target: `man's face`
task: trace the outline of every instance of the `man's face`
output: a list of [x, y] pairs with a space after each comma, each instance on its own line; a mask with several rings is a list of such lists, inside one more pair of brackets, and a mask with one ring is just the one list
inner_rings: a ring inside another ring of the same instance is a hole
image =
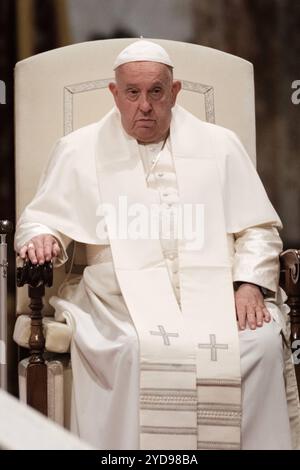
[[142, 143], [154, 143], [163, 140], [166, 136], [169, 129], [171, 118], [171, 111], [176, 101], [177, 95], [181, 87], [181, 83], [173, 80], [171, 71], [166, 65], [155, 62], [148, 62], [133, 62], [124, 64], [118, 67], [116, 71], [116, 83], [112, 83], [108, 86], [114, 97], [116, 105], [120, 111], [122, 124], [127, 133]]

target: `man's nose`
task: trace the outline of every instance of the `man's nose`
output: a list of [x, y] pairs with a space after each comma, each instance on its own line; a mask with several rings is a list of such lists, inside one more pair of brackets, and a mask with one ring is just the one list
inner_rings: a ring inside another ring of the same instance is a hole
[[152, 106], [147, 95], [142, 94], [140, 98], [139, 106], [140, 110], [144, 113], [148, 113], [152, 110]]

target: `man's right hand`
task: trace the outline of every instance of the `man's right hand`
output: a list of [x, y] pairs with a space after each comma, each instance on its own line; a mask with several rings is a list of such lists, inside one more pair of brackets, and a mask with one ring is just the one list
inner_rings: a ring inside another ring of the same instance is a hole
[[23, 259], [27, 258], [34, 264], [42, 264], [46, 261], [51, 261], [52, 258], [58, 256], [60, 252], [59, 244], [57, 240], [54, 236], [47, 234], [42, 234], [34, 237], [30, 240], [20, 249], [19, 256]]

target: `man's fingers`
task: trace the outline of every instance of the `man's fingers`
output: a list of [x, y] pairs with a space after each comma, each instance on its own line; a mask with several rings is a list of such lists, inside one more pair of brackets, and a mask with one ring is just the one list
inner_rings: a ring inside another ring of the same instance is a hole
[[44, 244], [44, 253], [46, 261], [51, 261], [52, 258], [58, 256], [60, 252], [60, 248], [58, 243], [54, 237], [50, 236], [46, 237], [48, 238], [45, 237]]
[[58, 243], [56, 239], [51, 235], [41, 235], [32, 238], [28, 243], [21, 248], [19, 254], [22, 259], [25, 259], [27, 254], [30, 261], [34, 264], [38, 263], [42, 264], [46, 261], [51, 261], [52, 258], [58, 256], [60, 252], [60, 248]]
[[53, 237], [45, 237], [44, 240], [44, 256], [46, 261], [51, 261], [52, 257], [53, 247]]
[[256, 308], [256, 318], [257, 326], [261, 327], [263, 325], [264, 317], [264, 307], [259, 305]]
[[266, 307], [263, 308], [264, 320], [266, 322], [270, 322], [271, 318], [271, 315]]
[[34, 264], [36, 264], [38, 260], [37, 260], [35, 244], [33, 242], [29, 242], [27, 246], [27, 254], [30, 261]]
[[34, 243], [36, 250], [36, 254], [37, 260], [39, 264], [43, 264], [45, 262], [44, 249], [44, 244], [43, 237], [35, 237], [34, 242]]
[[19, 254], [19, 256], [23, 259], [25, 259], [27, 254], [27, 245], [25, 245], [20, 249]]
[[246, 326], [246, 310], [244, 306], [238, 306], [237, 304], [236, 309], [236, 310], [238, 321], [239, 326], [241, 330], [244, 330]]
[[257, 326], [259, 327], [263, 326], [264, 321], [267, 322], [271, 321], [271, 316], [267, 308], [266, 308], [261, 290], [257, 286], [245, 283], [239, 287], [235, 293], [235, 301], [237, 314], [239, 321], [239, 325], [241, 329], [243, 329], [244, 323], [244, 318], [239, 315], [239, 312], [246, 310], [246, 320], [248, 325], [251, 329], [255, 330]]
[[257, 324], [256, 321], [256, 312], [255, 308], [251, 306], [247, 306], [247, 321], [251, 329], [256, 329]]
[[57, 257], [60, 253], [60, 247], [57, 241], [55, 240], [53, 243], [52, 252], [54, 257]]

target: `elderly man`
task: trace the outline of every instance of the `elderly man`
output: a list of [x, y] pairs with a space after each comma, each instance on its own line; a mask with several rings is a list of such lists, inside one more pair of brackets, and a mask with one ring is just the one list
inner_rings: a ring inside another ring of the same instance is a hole
[[[122, 51], [115, 61], [115, 82], [108, 85], [117, 106], [99, 122], [76, 131], [58, 141], [36, 196], [21, 216], [16, 235], [16, 247], [22, 258], [28, 256], [34, 264], [57, 257], [57, 263], [66, 261], [66, 248], [71, 239], [86, 243], [88, 265], [80, 282], [64, 286], [59, 296], [51, 299], [58, 318], [65, 318], [74, 330], [71, 352], [74, 386], [72, 409], [72, 429], [98, 448], [124, 449], [289, 449], [297, 445], [297, 435], [291, 433], [298, 425], [296, 391], [291, 392], [289, 407], [294, 417], [290, 423], [285, 387], [284, 338], [286, 321], [278, 287], [278, 255], [282, 248], [277, 229], [281, 224], [241, 143], [231, 131], [202, 122], [174, 103], [182, 85], [173, 79], [173, 65], [166, 51], [154, 43], [139, 40]], [[288, 385], [292, 379], [291, 372], [285, 375]]]

